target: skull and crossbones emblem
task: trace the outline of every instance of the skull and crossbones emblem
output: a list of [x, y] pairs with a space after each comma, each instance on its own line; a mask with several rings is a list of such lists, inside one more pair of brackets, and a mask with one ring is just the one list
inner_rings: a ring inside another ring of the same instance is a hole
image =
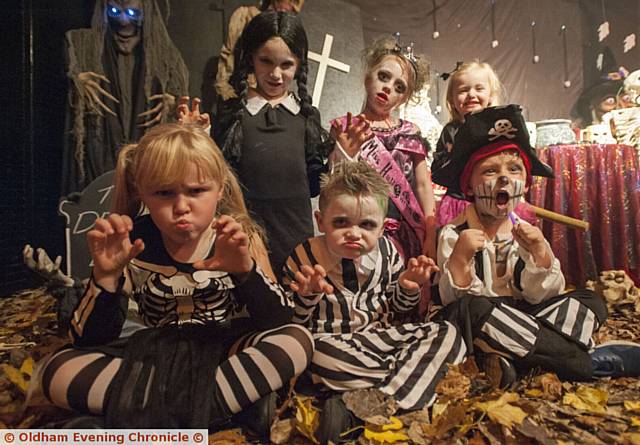
[[511, 139], [515, 138], [515, 133], [517, 132], [517, 128], [514, 128], [511, 122], [507, 119], [500, 119], [495, 122], [494, 127], [490, 129], [488, 134], [492, 137], [488, 138], [491, 142], [501, 136]]

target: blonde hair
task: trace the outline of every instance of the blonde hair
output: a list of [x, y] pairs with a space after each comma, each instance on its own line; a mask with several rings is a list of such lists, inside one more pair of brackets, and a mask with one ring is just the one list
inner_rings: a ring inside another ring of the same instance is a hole
[[457, 121], [462, 122], [463, 118], [454, 107], [454, 85], [456, 81], [461, 75], [469, 72], [475, 69], [485, 70], [487, 73], [490, 91], [491, 89], [489, 106], [493, 106], [500, 105], [505, 99], [506, 95], [505, 90], [496, 73], [490, 64], [476, 60], [464, 63], [456, 70], [452, 73], [448, 81], [446, 93], [446, 105], [451, 117], [449, 121]]
[[408, 87], [404, 104], [411, 99], [416, 99], [425, 84], [429, 82], [429, 65], [424, 56], [416, 55], [415, 59], [412, 63], [399, 49], [397, 40], [394, 36], [386, 35], [375, 40], [372, 45], [366, 48], [363, 53], [363, 61], [365, 66], [366, 78], [368, 78], [376, 67], [381, 64], [386, 57], [394, 56], [400, 61], [403, 71], [408, 73], [407, 80]]
[[390, 185], [376, 170], [363, 161], [354, 162], [344, 161], [334, 165], [332, 172], [321, 176], [321, 186], [319, 198], [319, 208], [321, 212], [327, 208], [335, 197], [346, 194], [353, 196], [372, 196], [379, 204], [384, 216], [386, 215], [388, 203], [388, 196], [390, 192]]
[[251, 237], [256, 234], [262, 235], [262, 231], [249, 216], [237, 178], [226, 162], [220, 150], [215, 143], [200, 127], [173, 123], [159, 125], [149, 130], [138, 143], [125, 146], [120, 150], [116, 167], [114, 183], [114, 195], [111, 212], [125, 214], [133, 218], [141, 213], [143, 209], [141, 197], [145, 190], [173, 185], [183, 180], [191, 162], [197, 166], [200, 179], [217, 181], [222, 190], [216, 213], [230, 215], [243, 226], [244, 231]]

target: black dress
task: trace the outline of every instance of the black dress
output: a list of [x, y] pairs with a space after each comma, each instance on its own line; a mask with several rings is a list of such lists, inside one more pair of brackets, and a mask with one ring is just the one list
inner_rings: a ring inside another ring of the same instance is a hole
[[305, 149], [305, 119], [300, 113], [294, 114], [282, 105], [272, 106], [267, 103], [254, 115], [243, 109], [242, 127], [243, 135], [241, 154], [235, 169], [244, 188], [245, 198], [250, 211], [255, 219], [266, 231], [271, 263], [278, 276], [286, 259], [297, 245], [313, 235], [312, 215]]

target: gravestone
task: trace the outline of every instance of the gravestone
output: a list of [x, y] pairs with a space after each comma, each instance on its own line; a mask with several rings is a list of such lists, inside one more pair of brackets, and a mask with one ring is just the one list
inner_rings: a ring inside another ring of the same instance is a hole
[[[343, 115], [350, 111], [355, 114], [360, 113], [364, 99], [364, 76], [361, 57], [364, 46], [363, 28], [360, 7], [340, 0], [306, 0], [301, 15], [308, 38], [310, 51], [309, 62], [308, 90], [318, 104], [323, 124], [328, 130], [330, 120]], [[324, 70], [324, 79], [318, 78], [319, 82], [317, 88], [322, 87], [321, 95], [318, 97], [314, 88], [321, 64], [318, 60], [323, 53], [328, 55], [329, 63], [320, 70], [321, 78]], [[344, 66], [348, 66], [350, 71], [344, 72]], [[330, 42], [330, 52], [327, 50]]]
[[63, 216], [66, 222], [65, 235], [65, 245], [66, 275], [81, 279], [89, 278], [91, 267], [91, 258], [86, 240], [87, 232], [92, 229], [97, 218], [103, 218], [108, 216], [111, 205], [113, 186], [113, 170], [98, 177], [85, 188], [81, 193], [77, 193], [61, 198], [58, 208], [59, 214]]

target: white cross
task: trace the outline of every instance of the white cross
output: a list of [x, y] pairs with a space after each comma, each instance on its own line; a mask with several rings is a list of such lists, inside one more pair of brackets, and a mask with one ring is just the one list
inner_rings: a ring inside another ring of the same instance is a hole
[[318, 106], [322, 92], [327, 66], [337, 69], [346, 73], [350, 72], [350, 66], [341, 62], [330, 58], [330, 54], [333, 41], [333, 36], [326, 33], [322, 50], [322, 55], [308, 50], [308, 58], [319, 63], [319, 65], [315, 81], [312, 100], [313, 106]]

